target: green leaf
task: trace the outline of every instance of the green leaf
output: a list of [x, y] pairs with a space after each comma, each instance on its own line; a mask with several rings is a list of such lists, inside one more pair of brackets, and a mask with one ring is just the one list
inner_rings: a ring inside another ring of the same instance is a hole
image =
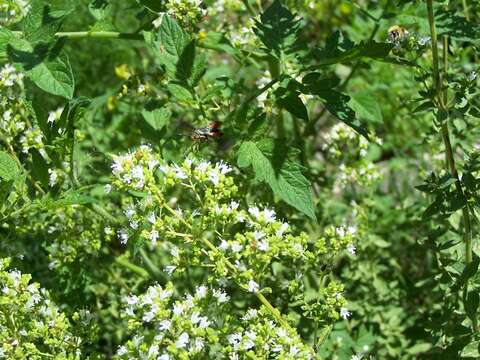
[[0, 28], [0, 62], [6, 61], [8, 58], [8, 54], [7, 50], [10, 42], [11, 42], [14, 37], [14, 35], [11, 31], [6, 28]]
[[181, 101], [192, 101], [193, 99], [192, 95], [189, 90], [182, 86], [178, 84], [174, 83], [168, 83], [167, 87], [171, 94], [176, 98]]
[[1, 153], [0, 151], [0, 178], [6, 181], [12, 181], [16, 179], [16, 178], [19, 174], [19, 170], [17, 165], [14, 159], [7, 153], [2, 151]]
[[219, 32], [209, 31], [204, 39], [199, 40], [199, 46], [219, 52], [223, 52], [228, 54], [234, 57], [239, 60], [240, 58], [240, 53], [230, 42], [228, 38], [224, 34]]
[[480, 343], [480, 341], [474, 341], [465, 346], [462, 350], [460, 356], [463, 357], [467, 357], [476, 358], [480, 357], [479, 347]]
[[299, 42], [298, 40], [302, 24], [302, 20], [295, 17], [279, 0], [275, 0], [271, 6], [267, 8], [260, 18], [260, 22], [256, 20], [256, 25], [254, 31], [268, 49], [273, 51], [273, 52], [278, 59], [285, 53], [293, 52], [299, 48]]
[[326, 47], [323, 49], [316, 49], [313, 53], [318, 62], [315, 63], [315, 67], [329, 65], [339, 63], [347, 63], [357, 59], [366, 58], [381, 60], [385, 59], [389, 54], [393, 47], [393, 44], [387, 43], [379, 43], [372, 40], [367, 42], [358, 44], [356, 45], [348, 40], [340, 41], [341, 34], [337, 30], [327, 41]]
[[415, 355], [427, 352], [432, 346], [432, 344], [428, 343], [418, 343], [407, 349], [407, 353], [411, 355]]
[[72, 99], [74, 91], [74, 79], [72, 70], [67, 55], [61, 55], [51, 60], [48, 59], [36, 65], [27, 71], [27, 75], [31, 81], [43, 90], [51, 94], [61, 96], [68, 99]]
[[465, 310], [469, 318], [473, 320], [477, 318], [477, 312], [480, 300], [480, 296], [479, 295], [478, 290], [473, 290], [468, 293], [466, 300], [464, 304], [465, 306]]
[[142, 114], [146, 122], [155, 130], [159, 131], [163, 128], [169, 123], [171, 114], [169, 110], [162, 108], [158, 108], [160, 109], [155, 109], [151, 111], [145, 110], [142, 111]]
[[357, 118], [354, 110], [348, 105], [350, 98], [349, 96], [333, 90], [327, 91], [321, 91], [316, 93], [320, 98], [329, 112], [343, 122], [365, 137], [365, 138], [369, 139], [368, 132], [365, 125]]
[[96, 20], [102, 20], [106, 18], [110, 13], [112, 9], [112, 7], [110, 3], [106, 0], [92, 0], [88, 6], [90, 13], [94, 16]]
[[137, 0], [138, 3], [142, 5], [149, 10], [155, 13], [156, 14], [163, 10], [163, 1], [159, 0]]
[[203, 75], [205, 71], [205, 65], [206, 59], [204, 54], [197, 54], [194, 40], [191, 40], [189, 35], [179, 26], [177, 22], [165, 13], [162, 18], [161, 24], [157, 32], [153, 37], [151, 33], [145, 33], [145, 39], [154, 53], [158, 62], [165, 67], [168, 76], [186, 85], [195, 86]]
[[43, 1], [38, 0], [31, 3], [31, 8], [22, 22], [23, 29], [26, 39], [33, 44], [40, 42], [49, 42], [54, 38], [54, 34], [59, 31], [64, 20], [69, 11], [59, 10], [52, 10], [50, 5], [48, 5]]
[[276, 103], [282, 108], [288, 111], [292, 115], [308, 122], [309, 120], [308, 113], [304, 103], [300, 98], [298, 92], [289, 92], [286, 96], [280, 97], [276, 99]]
[[369, 122], [379, 124], [383, 122], [383, 118], [381, 110], [376, 98], [373, 94], [366, 92], [359, 92], [351, 95], [351, 98], [349, 104], [356, 114], [358, 118], [369, 121]]
[[292, 148], [287, 149], [285, 144], [280, 141], [274, 141], [269, 139], [258, 143], [247, 141], [242, 144], [237, 154], [237, 162], [240, 167], [244, 168], [252, 166], [257, 180], [268, 183], [274, 194], [290, 205], [294, 207], [311, 218], [316, 219], [311, 186], [309, 182], [302, 174], [302, 166], [288, 159], [296, 155], [296, 151]]

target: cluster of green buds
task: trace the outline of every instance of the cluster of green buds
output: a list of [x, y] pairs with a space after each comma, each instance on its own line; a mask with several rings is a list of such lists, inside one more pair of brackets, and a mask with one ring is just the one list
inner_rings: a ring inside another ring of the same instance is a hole
[[227, 358], [231, 359], [250, 358], [268, 358], [272, 356], [281, 359], [312, 359], [313, 354], [309, 347], [305, 346], [296, 333], [277, 324], [265, 308], [256, 309], [250, 308], [243, 316], [234, 312], [230, 298], [223, 288], [214, 288], [203, 285], [196, 287], [193, 294], [187, 294], [181, 297], [175, 295], [175, 288], [171, 282], [164, 287], [157, 285], [150, 286], [145, 293], [138, 296], [132, 294], [125, 299], [124, 317], [128, 320], [128, 325], [131, 335], [130, 339], [117, 349], [116, 359], [140, 358], [165, 360], [177, 359]]
[[0, 259], [0, 282], [2, 286], [0, 294], [0, 358], [11, 359], [43, 359], [47, 358], [64, 359], [76, 359], [81, 357], [80, 349], [83, 340], [74, 334], [73, 327], [67, 317], [49, 297], [48, 292], [36, 283], [30, 283], [31, 275], [23, 274], [17, 270], [9, 270], [10, 259]]
[[[207, 10], [203, 6], [203, 0], [169, 0], [165, 5], [168, 14], [175, 18], [178, 22], [181, 25], [185, 28], [195, 28], [202, 20], [207, 14]], [[153, 25], [160, 23], [162, 14], [160, 17]]]

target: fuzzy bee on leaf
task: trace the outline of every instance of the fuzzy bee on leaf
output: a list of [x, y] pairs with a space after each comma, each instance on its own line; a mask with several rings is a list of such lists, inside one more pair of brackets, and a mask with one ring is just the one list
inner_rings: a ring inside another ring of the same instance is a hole
[[388, 37], [390, 41], [390, 42], [394, 43], [399, 41], [405, 38], [409, 33], [406, 29], [398, 25], [394, 25], [388, 29]]

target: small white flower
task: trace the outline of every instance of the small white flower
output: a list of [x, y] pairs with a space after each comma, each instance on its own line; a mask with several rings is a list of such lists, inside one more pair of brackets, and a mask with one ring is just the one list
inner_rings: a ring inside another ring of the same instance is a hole
[[206, 297], [208, 290], [209, 289], [205, 286], [203, 285], [196, 287], [195, 296], [196, 298], [201, 299], [205, 297]]
[[242, 251], [243, 247], [242, 245], [235, 241], [231, 244], [231, 248], [233, 252], [237, 253], [241, 251]]
[[263, 240], [263, 241], [258, 242], [257, 246], [259, 250], [264, 252], [268, 251], [269, 247], [268, 241], [267, 240]]
[[296, 356], [300, 351], [297, 347], [293, 345], [294, 346], [291, 346], [289, 351], [289, 355], [294, 356]]
[[185, 348], [189, 341], [189, 337], [188, 333], [184, 332], [179, 336], [179, 337], [175, 343], [176, 347], [180, 349]]
[[351, 356], [350, 360], [360, 360], [362, 359], [362, 355], [360, 354], [355, 354]]
[[342, 307], [340, 310], [340, 316], [345, 320], [346, 320], [351, 316], [351, 312], [349, 312], [347, 308]]
[[255, 281], [251, 280], [249, 280], [247, 288], [249, 292], [256, 293], [259, 291], [259, 286]]
[[168, 330], [170, 329], [172, 324], [170, 320], [164, 320], [160, 322], [159, 326], [159, 330], [162, 331]]
[[213, 289], [212, 294], [213, 292], [213, 295], [217, 300], [220, 303], [224, 303], [228, 301], [229, 300], [229, 296], [223, 291], [221, 290]]
[[154, 213], [153, 212], [151, 213], [147, 216], [147, 220], [152, 224], [155, 224], [156, 220], [156, 217]]
[[176, 270], [176, 266], [170, 265], [169, 265], [165, 267], [165, 271], [169, 277], [172, 276], [173, 272]]
[[150, 237], [149, 235], [152, 245], [154, 246], [156, 245], [158, 237], [159, 237], [159, 234], [157, 230], [153, 229], [150, 233]]
[[117, 234], [119, 238], [122, 245], [124, 245], [128, 242], [129, 238], [128, 232], [124, 229], [123, 228], [119, 230]]
[[110, 193], [112, 190], [112, 185], [110, 184], [106, 184], [104, 187], [105, 194], [106, 193]]
[[347, 250], [351, 255], [355, 255], [356, 251], [356, 248], [354, 244], [350, 244], [347, 246]]
[[121, 356], [127, 354], [128, 352], [127, 348], [124, 346], [120, 346], [117, 351], [117, 355]]

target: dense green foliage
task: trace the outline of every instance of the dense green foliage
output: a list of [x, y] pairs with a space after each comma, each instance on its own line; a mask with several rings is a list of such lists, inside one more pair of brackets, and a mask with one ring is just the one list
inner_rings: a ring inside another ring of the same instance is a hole
[[480, 204], [480, 172], [478, 64], [480, 1], [415, 0], [53, 0], [0, 0], [0, 358], [13, 359], [451, 359], [480, 357], [478, 314], [480, 282], [477, 215]]

